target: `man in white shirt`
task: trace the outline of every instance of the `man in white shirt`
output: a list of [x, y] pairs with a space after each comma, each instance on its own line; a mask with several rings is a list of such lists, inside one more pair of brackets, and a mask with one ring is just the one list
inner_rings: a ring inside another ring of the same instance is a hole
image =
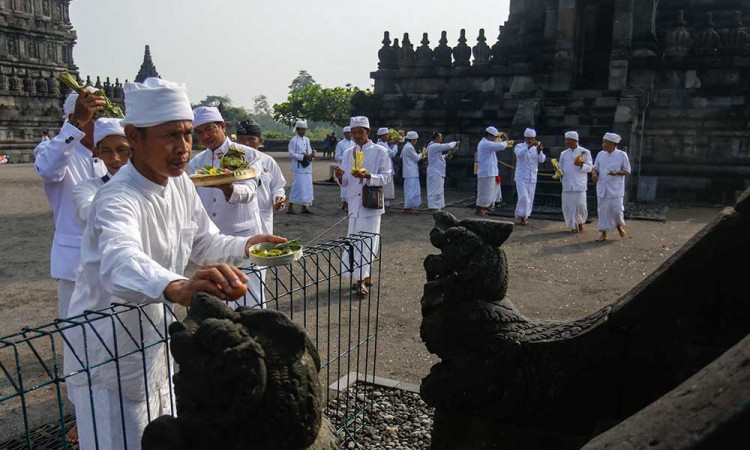
[[595, 241], [601, 242], [607, 240], [607, 231], [616, 228], [620, 236], [624, 238], [628, 235], [625, 230], [624, 211], [625, 177], [630, 174], [631, 168], [627, 154], [616, 147], [621, 141], [621, 137], [614, 133], [609, 132], [604, 135], [602, 144], [603, 150], [598, 153], [594, 163], [592, 174], [592, 181], [596, 182], [598, 206], [598, 228], [601, 234]]
[[498, 197], [498, 192], [500, 189], [497, 153], [506, 149], [508, 145], [507, 140], [498, 142], [497, 139], [501, 134], [495, 127], [491, 126], [486, 128], [484, 135], [477, 147], [477, 191], [476, 210], [475, 214], [479, 216], [488, 216], [491, 209]]
[[294, 203], [302, 205], [301, 212], [304, 214], [312, 214], [309, 208], [312, 204], [314, 199], [312, 162], [315, 157], [315, 153], [311, 146], [309, 138], [305, 136], [308, 126], [306, 121], [301, 120], [296, 122], [295, 129], [296, 135], [290, 141], [288, 145], [288, 153], [291, 160], [291, 168], [294, 178], [289, 197], [288, 214], [296, 214], [293, 207]]
[[120, 124], [121, 118], [101, 118], [95, 121], [94, 136], [94, 143], [99, 158], [107, 168], [107, 173], [103, 176], [82, 181], [75, 186], [72, 192], [77, 215], [83, 224], [87, 223], [92, 202], [98, 190], [112, 178], [118, 172], [120, 168], [127, 164], [130, 158], [132, 150], [125, 136], [124, 130]]
[[428, 208], [432, 211], [439, 211], [445, 206], [444, 187], [444, 181], [446, 174], [446, 160], [452, 157], [452, 150], [456, 148], [458, 142], [443, 143], [443, 135], [439, 132], [435, 132], [430, 143], [427, 148], [428, 159], [427, 176], [427, 190]]
[[[354, 146], [354, 143], [351, 139], [351, 128], [347, 126], [343, 128], [343, 136], [342, 140], [338, 142], [335, 149], [335, 153], [334, 157], [337, 162], [341, 164], [344, 151]], [[342, 201], [341, 209], [348, 212], [347, 192], [345, 187], [340, 187], [341, 202]]]
[[[398, 143], [393, 143], [389, 142], [389, 129], [386, 127], [382, 127], [377, 130], [378, 140], [376, 145], [380, 145], [388, 149], [390, 161], [393, 168], [393, 158], [398, 154]], [[385, 206], [385, 212], [390, 212], [391, 210], [390, 205], [392, 200], [395, 200], [395, 183], [391, 175], [391, 181], [383, 187], [383, 191]]]
[[[341, 186], [347, 188], [349, 209], [349, 218], [348, 235], [366, 232], [380, 234], [381, 215], [385, 213], [384, 208], [370, 208], [363, 205], [363, 187], [382, 187], [388, 184], [392, 176], [392, 168], [387, 148], [373, 143], [369, 138], [370, 126], [368, 118], [363, 116], [351, 117], [350, 125], [355, 146], [344, 152], [341, 166], [336, 169], [335, 176]], [[353, 259], [355, 267], [348, 267], [349, 255], [342, 255], [342, 273], [347, 274], [351, 273], [355, 281], [352, 287], [358, 294], [364, 297], [368, 294], [368, 287], [372, 285], [370, 276], [371, 263], [379, 250], [379, 235], [370, 240], [365, 239], [355, 245]], [[355, 159], [360, 151], [362, 160], [360, 168], [366, 170], [353, 173]]]
[[536, 140], [536, 130], [527, 128], [524, 133], [524, 142], [516, 145], [514, 151], [516, 158], [515, 180], [518, 199], [515, 211], [515, 215], [521, 225], [527, 225], [533, 208], [537, 180], [538, 166], [546, 161], [546, 156], [543, 152], [543, 148]]
[[75, 185], [84, 180], [106, 175], [106, 168], [101, 161], [93, 157], [94, 147], [94, 113], [102, 110], [105, 103], [104, 97], [93, 95], [94, 88], [85, 90], [83, 95], [73, 92], [67, 97], [63, 107], [66, 119], [59, 133], [53, 139], [39, 143], [34, 150], [35, 158], [35, 169], [42, 179], [45, 193], [54, 215], [55, 229], [50, 258], [52, 278], [57, 279], [58, 291], [58, 317], [62, 318], [66, 317], [75, 282], [80, 259], [80, 243], [84, 228], [83, 224], [78, 218], [73, 201], [72, 191]]
[[566, 150], [561, 153], [559, 163], [562, 174], [562, 186], [561, 205], [566, 227], [574, 233], [582, 233], [586, 231], [584, 225], [588, 217], [586, 194], [588, 183], [588, 175], [593, 169], [592, 153], [579, 145], [579, 134], [575, 131], [569, 131], [565, 133]]
[[263, 143], [262, 130], [259, 124], [252, 120], [238, 122], [236, 127], [237, 131], [237, 141], [241, 144], [255, 150], [246, 154], [249, 162], [253, 164], [257, 161], [261, 163], [262, 171], [259, 176], [260, 182], [256, 191], [257, 199], [260, 211], [261, 229], [263, 233], [273, 234], [273, 213], [282, 209], [286, 201], [285, 189], [286, 181], [278, 164], [273, 157], [259, 150]]
[[[94, 320], [82, 327], [74, 327], [65, 332], [71, 344], [90, 368], [89, 372], [72, 378], [81, 449], [120, 450], [140, 450], [140, 438], [148, 421], [170, 411], [168, 348], [161, 341], [172, 318], [171, 303], [189, 306], [194, 294], [201, 291], [226, 299], [248, 279], [241, 271], [228, 263], [238, 263], [248, 256], [249, 246], [266, 241], [280, 243], [287, 240], [276, 236], [233, 237], [221, 235], [205, 211], [192, 182], [186, 173], [191, 152], [193, 111], [184, 85], [156, 78], [148, 78], [142, 83], [126, 83], [124, 87], [126, 116], [123, 122], [128, 141], [133, 149], [133, 159], [96, 194], [82, 240], [81, 265], [69, 310], [70, 317], [110, 307], [114, 303], [130, 302], [141, 306], [137, 309], [120, 311], [116, 320]], [[183, 275], [189, 260], [201, 266], [189, 279]], [[81, 370], [76, 360], [65, 359], [65, 373]], [[112, 359], [112, 354], [118, 355], [117, 363], [102, 364]]]
[[[213, 187], [197, 187], [197, 192], [207, 213], [222, 234], [231, 236], [249, 237], [263, 233], [259, 202], [256, 193], [260, 177], [255, 178]], [[231, 150], [241, 153], [258, 175], [264, 173], [259, 158], [253, 158], [254, 162], [250, 163], [248, 155], [253, 155], [256, 151], [249, 147], [232, 142], [226, 135], [226, 124], [217, 107], [200, 106], [194, 109], [193, 129], [199, 141], [207, 149], [190, 159], [188, 174], [194, 174], [198, 169], [208, 166], [220, 169], [222, 158]], [[249, 277], [248, 286], [249, 293], [243, 302], [246, 306], [263, 307], [264, 293], [262, 280], [257, 275]]]
[[421, 152], [417, 152], [415, 148], [419, 137], [417, 131], [408, 131], [405, 137], [407, 141], [402, 150], [402, 172], [404, 180], [404, 213], [411, 214], [418, 214], [418, 209], [421, 205], [421, 189], [418, 164], [423, 158]]

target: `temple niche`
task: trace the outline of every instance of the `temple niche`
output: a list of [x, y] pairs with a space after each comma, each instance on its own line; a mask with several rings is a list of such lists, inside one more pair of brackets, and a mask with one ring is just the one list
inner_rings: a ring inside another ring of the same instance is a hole
[[[374, 123], [416, 130], [425, 135], [436, 129], [461, 140], [464, 158], [450, 165], [447, 185], [473, 189], [472, 155], [485, 127], [492, 124], [517, 138], [525, 127], [534, 127], [553, 158], [562, 151], [564, 131], [578, 130], [583, 146], [599, 152], [603, 133], [613, 130], [624, 137], [621, 148], [628, 152], [634, 170], [629, 180], [628, 197], [639, 202], [659, 200], [731, 204], [750, 183], [750, 32], [750, 2], [739, 0], [688, 2], [680, 0], [511, 0], [508, 19], [495, 30], [462, 30], [461, 35], [422, 36], [422, 46], [413, 51], [403, 46], [371, 75], [375, 83], [374, 96], [355, 99], [355, 113], [367, 114]], [[386, 39], [378, 55], [393, 55], [391, 40]], [[505, 173], [503, 183], [512, 184], [511, 173]], [[419, 30], [411, 30], [410, 36], [418, 36]], [[410, 42], [407, 34], [400, 42]]]

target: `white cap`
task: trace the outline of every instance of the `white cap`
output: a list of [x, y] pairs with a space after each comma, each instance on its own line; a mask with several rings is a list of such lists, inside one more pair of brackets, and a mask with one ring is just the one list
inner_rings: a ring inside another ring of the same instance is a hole
[[575, 131], [569, 131], [565, 133], [565, 138], [568, 139], [572, 139], [576, 141], [580, 140], [579, 139], [579, 134]]
[[344, 133], [351, 132], [351, 128], [350, 126], [346, 126], [342, 128]]
[[491, 126], [489, 127], [487, 127], [485, 131], [490, 134], [496, 137], [499, 135], [499, 132], [495, 127]]
[[524, 137], [531, 138], [535, 138], [536, 136], [536, 132], [534, 129], [528, 128], [527, 128], [524, 133]]
[[350, 122], [350, 126], [351, 128], [360, 127], [366, 128], [369, 130], [370, 129], [370, 125], [369, 120], [367, 117], [363, 116], [357, 116], [355, 117], [351, 117]]
[[125, 83], [123, 90], [125, 97], [125, 108], [126, 116], [121, 122], [121, 126], [132, 125], [139, 128], [156, 126], [167, 122], [179, 120], [193, 121], [193, 113], [185, 84], [152, 77], [147, 79], [142, 83]]
[[[79, 95], [76, 91], [72, 91], [65, 100], [63, 108], [64, 115], [63, 118], [67, 119], [69, 115], [73, 113], [75, 109], [75, 104], [79, 96]], [[97, 91], [97, 89], [91, 86], [86, 86], [85, 89], [92, 93]]]
[[380, 136], [388, 134], [389, 130], [388, 128], [382, 127], [377, 130], [377, 135]]
[[405, 137], [407, 140], [411, 140], [418, 139], [418, 133], [415, 131], [410, 131], [406, 133]]
[[220, 112], [217, 107], [204, 106], [200, 106], [193, 110], [194, 115], [193, 124], [194, 129], [208, 123], [225, 122]]
[[617, 144], [621, 142], [621, 136], [618, 136], [620, 135], [613, 133], [609, 132], [604, 135], [603, 139], [613, 143]]
[[100, 141], [106, 137], [114, 135], [125, 137], [124, 129], [120, 123], [122, 119], [116, 118], [100, 118], [96, 120], [94, 128], [94, 145], [96, 146]]
[[307, 121], [303, 120], [298, 120], [295, 125], [295, 129], [301, 128], [303, 129], [307, 129], [308, 127]]

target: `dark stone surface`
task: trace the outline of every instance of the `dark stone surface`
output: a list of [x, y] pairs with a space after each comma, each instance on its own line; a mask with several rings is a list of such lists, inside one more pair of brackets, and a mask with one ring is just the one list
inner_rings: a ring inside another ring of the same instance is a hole
[[278, 311], [239, 307], [235, 312], [217, 298], [199, 292], [194, 297], [185, 322], [175, 322], [168, 328], [172, 339], [170, 348], [179, 369], [174, 378], [178, 417], [162, 416], [148, 425], [144, 433], [142, 446], [144, 450], [173, 449], [177, 450], [210, 449], [310, 449], [331, 450], [339, 448], [328, 419], [322, 415], [323, 400], [319, 378], [320, 360], [316, 350], [303, 329]]
[[[737, 209], [727, 208], [657, 270], [615, 303], [579, 320], [564, 322], [532, 320], [521, 315], [505, 295], [509, 271], [501, 245], [511, 235], [513, 224], [488, 220], [458, 220], [446, 213], [436, 213], [430, 240], [442, 253], [425, 258], [427, 281], [423, 295], [421, 335], [429, 351], [441, 358], [421, 384], [422, 398], [436, 409], [432, 449], [578, 449], [594, 436], [622, 422], [624, 434], [640, 437], [638, 423], [626, 427], [627, 418], [668, 393], [747, 336], [750, 331], [750, 307], [746, 293], [746, 281], [750, 276], [750, 266], [741, 263], [750, 251], [750, 217], [744, 212], [748, 191]], [[715, 409], [683, 414], [681, 423], [672, 423], [665, 417], [647, 433], [675, 435], [678, 428], [698, 433], [694, 442], [726, 442], [726, 436], [735, 437], [741, 428], [735, 422], [746, 422], [748, 407], [741, 402], [729, 412], [701, 400], [695, 403], [696, 407]], [[689, 385], [695, 399], [709, 399], [722, 383], [721, 370], [712, 374], [713, 383]], [[740, 375], [724, 380], [732, 385], [725, 388], [739, 393], [747, 392], [747, 368]], [[727, 367], [747, 367], [745, 356], [735, 356]], [[672, 448], [707, 448], [687, 445]], [[672, 396], [685, 401], [685, 394]], [[703, 423], [690, 422], [699, 417]]]

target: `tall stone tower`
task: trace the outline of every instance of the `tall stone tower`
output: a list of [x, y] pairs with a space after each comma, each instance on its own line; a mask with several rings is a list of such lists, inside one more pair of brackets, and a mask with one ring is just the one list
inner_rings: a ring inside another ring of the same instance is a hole
[[59, 73], [66, 70], [77, 76], [78, 70], [73, 61], [73, 47], [76, 41], [76, 33], [69, 20], [69, 0], [1, 0], [0, 5], [0, 153], [12, 156], [17, 152], [24, 153], [25, 160], [30, 158], [28, 149], [33, 148], [40, 139], [42, 131], [49, 130], [53, 135], [62, 123], [62, 99], [66, 92], [57, 80]]
[[160, 78], [156, 68], [152, 60], [150, 50], [150, 46], [146, 44], [145, 48], [143, 61], [138, 73], [135, 78], [135, 82], [142, 83], [146, 78], [155, 77]]

